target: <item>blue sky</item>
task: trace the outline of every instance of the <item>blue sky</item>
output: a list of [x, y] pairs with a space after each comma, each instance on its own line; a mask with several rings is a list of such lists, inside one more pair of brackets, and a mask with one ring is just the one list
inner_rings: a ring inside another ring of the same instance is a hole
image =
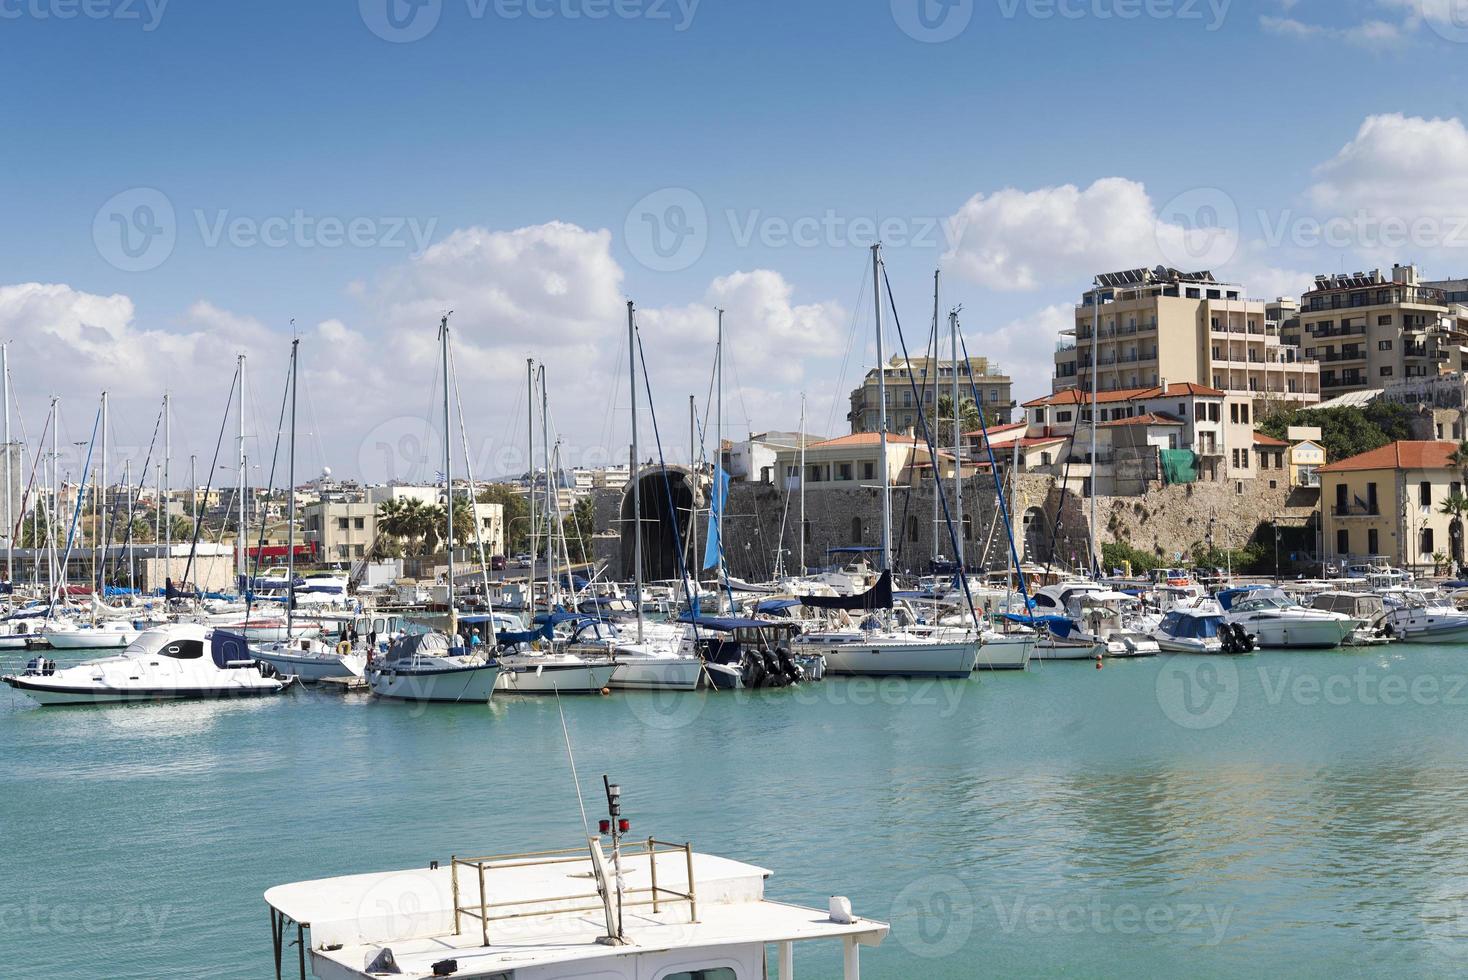
[[[932, 268], [949, 269], [945, 305], [962, 301], [972, 350], [993, 352], [1031, 396], [1043, 382], [1057, 319], [1097, 272], [1172, 258], [1141, 225], [1168, 220], [1167, 205], [1238, 212], [1222, 270], [1268, 296], [1315, 272], [1417, 259], [1433, 274], [1468, 274], [1455, 240], [1386, 247], [1352, 237], [1341, 248], [1266, 239], [1260, 224], [1353, 214], [1468, 213], [1455, 155], [1468, 92], [1468, 33], [1453, 19], [1466, 0], [957, 0], [922, 0], [940, 43], [924, 42], [914, 0], [845, 3], [554, 0], [524, 14], [525, 0], [385, 0], [233, 4], [115, 0], [50, 0], [0, 0], [0, 76], [8, 89], [0, 154], [0, 285], [49, 284], [63, 289], [0, 300], [0, 321], [17, 344], [18, 392], [36, 416], [48, 390], [90, 399], [104, 383], [130, 401], [138, 430], [151, 426], [150, 391], [166, 387], [200, 401], [179, 424], [204, 445], [220, 411], [206, 401], [235, 348], [261, 358], [261, 404], [273, 402], [290, 319], [306, 334], [305, 366], [321, 402], [322, 460], [352, 472], [359, 454], [332, 445], [363, 440], [366, 421], [422, 411], [394, 405], [401, 384], [430, 388], [433, 309], [454, 305], [466, 366], [486, 387], [466, 409], [485, 439], [508, 438], [517, 404], [509, 391], [529, 354], [565, 370], [558, 423], [568, 441], [616, 443], [611, 367], [622, 295], [648, 310], [649, 340], [684, 352], [653, 361], [654, 379], [670, 408], [706, 388], [709, 308], [727, 300], [741, 316], [729, 326], [746, 365], [732, 429], [791, 427], [800, 389], [821, 401], [820, 429], [858, 372], [841, 370], [842, 348], [867, 314], [856, 305], [869, 223], [889, 222], [889, 268], [907, 326], [920, 333], [929, 315]], [[173, 212], [171, 248], [130, 272], [107, 239], [160, 195]], [[674, 204], [699, 232], [671, 262], [649, 261], [642, 211], [666, 221]], [[972, 239], [947, 240], [943, 226], [977, 195]], [[360, 226], [356, 244], [335, 243], [319, 221]], [[810, 245], [792, 245], [782, 230], [800, 220], [818, 229]], [[386, 3], [415, 41], [389, 41]], [[129, 358], [118, 383], [118, 348], [140, 345], [157, 356]], [[299, 217], [277, 248], [257, 239]], [[561, 222], [575, 233], [508, 235]], [[1055, 236], [1036, 232], [1056, 207]], [[1365, 135], [1370, 118], [1402, 119]]]

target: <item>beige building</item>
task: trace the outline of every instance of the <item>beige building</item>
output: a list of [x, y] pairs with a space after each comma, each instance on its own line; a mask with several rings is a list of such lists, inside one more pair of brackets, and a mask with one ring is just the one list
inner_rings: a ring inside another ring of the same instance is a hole
[[[858, 433], [807, 445], [804, 455], [805, 469], [801, 471], [801, 454], [799, 448], [785, 448], [778, 452], [775, 465], [787, 488], [797, 488], [802, 477], [807, 488], [880, 487], [880, 433]], [[912, 436], [889, 434], [887, 447], [889, 484], [894, 487], [915, 486], [932, 479], [933, 467], [928, 448]], [[940, 450], [938, 471], [944, 479], [951, 479], [954, 472], [953, 456]], [[965, 464], [964, 475], [970, 475], [974, 470]]]
[[[893, 355], [885, 371], [888, 428], [890, 432], [920, 429], [919, 404], [932, 425], [938, 400], [951, 395], [956, 363], [958, 371], [959, 400], [972, 400], [975, 386], [983, 402], [986, 420], [991, 423], [1008, 423], [1012, 401], [1012, 381], [984, 357], [972, 357], [966, 362], [917, 358], [911, 361], [911, 376], [904, 358]], [[879, 379], [874, 367], [867, 374], [862, 385], [851, 393], [848, 419], [852, 433], [876, 432], [879, 428]]]
[[1101, 392], [1132, 390], [1190, 382], [1249, 397], [1261, 413], [1274, 404], [1300, 406], [1320, 401], [1319, 367], [1302, 361], [1296, 348], [1281, 342], [1280, 326], [1269, 314], [1283, 315], [1288, 308], [1245, 296], [1241, 286], [1217, 281], [1210, 272], [1186, 273], [1160, 267], [1104, 274], [1076, 307], [1073, 340], [1062, 340], [1055, 354], [1054, 391], [1072, 388], [1090, 392], [1093, 382]]
[[[316, 543], [323, 562], [348, 562], [368, 557], [376, 543], [378, 531], [376, 514], [379, 502], [316, 502], [302, 509], [306, 540]], [[475, 510], [487, 555], [503, 554], [504, 546], [503, 508], [500, 504], [476, 503]], [[417, 493], [398, 493], [382, 499], [419, 499]], [[430, 488], [413, 488], [397, 487], [397, 491], [425, 490], [441, 496], [441, 491]], [[477, 548], [477, 541], [472, 539], [467, 542], [456, 542], [456, 547]]]
[[1434, 554], [1442, 554], [1450, 560], [1463, 561], [1463, 525], [1439, 510], [1446, 498], [1462, 492], [1462, 472], [1448, 461], [1457, 444], [1444, 441], [1402, 441], [1320, 467], [1322, 519], [1327, 560], [1350, 560], [1379, 555], [1397, 565], [1421, 571], [1430, 570], [1436, 563]]
[[1321, 390], [1327, 398], [1358, 390], [1382, 388], [1404, 380], [1426, 378], [1462, 369], [1464, 344], [1468, 344], [1468, 310], [1449, 301], [1444, 289], [1421, 283], [1416, 267], [1396, 265], [1389, 278], [1381, 272], [1316, 277], [1314, 287], [1301, 298], [1301, 351], [1305, 359], [1319, 363]]

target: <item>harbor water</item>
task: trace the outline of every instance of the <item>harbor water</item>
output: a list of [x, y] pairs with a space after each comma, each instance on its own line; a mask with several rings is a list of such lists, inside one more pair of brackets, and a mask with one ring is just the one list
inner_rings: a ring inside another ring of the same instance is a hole
[[[1029, 672], [956, 682], [834, 679], [799, 690], [568, 698], [562, 703], [593, 822], [604, 771], [621, 783], [633, 830], [770, 868], [768, 895], [824, 908], [831, 893], [848, 895], [856, 912], [893, 923], [887, 941], [862, 955], [865, 976], [902, 978], [1029, 977], [1461, 975], [1468, 947], [1468, 654], [1464, 649], [1397, 645], [1367, 650], [1123, 661], [1037, 664]], [[301, 690], [264, 701], [41, 710], [19, 695], [0, 695], [0, 820], [7, 852], [0, 870], [0, 976], [22, 978], [273, 977], [265, 888], [285, 881], [414, 866], [464, 855], [575, 846], [583, 833], [555, 700], [497, 697], [492, 705], [418, 707]], [[800, 950], [797, 977], [839, 977], [839, 948]]]

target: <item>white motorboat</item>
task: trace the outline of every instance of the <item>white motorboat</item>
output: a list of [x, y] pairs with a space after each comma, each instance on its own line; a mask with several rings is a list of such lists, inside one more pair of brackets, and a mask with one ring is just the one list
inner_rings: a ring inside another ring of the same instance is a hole
[[1310, 608], [1340, 613], [1361, 621], [1362, 625], [1352, 632], [1343, 643], [1348, 646], [1361, 646], [1382, 645], [1392, 642], [1385, 628], [1386, 607], [1381, 597], [1373, 593], [1324, 591], [1316, 593], [1311, 599]]
[[121, 655], [89, 661], [72, 667], [58, 667], [46, 658], [34, 658], [24, 674], [3, 677], [5, 683], [44, 705], [91, 704], [151, 700], [243, 697], [279, 694], [289, 686], [293, 679], [280, 677], [272, 668], [256, 664], [242, 638], [196, 624], [173, 624], [144, 631]]
[[250, 652], [258, 660], [269, 664], [282, 674], [295, 676], [304, 683], [315, 683], [322, 680], [363, 676], [367, 660], [367, 652], [354, 649], [349, 641], [342, 641], [334, 645], [317, 637], [302, 637], [286, 641], [280, 641], [250, 646]]
[[564, 648], [566, 653], [591, 661], [611, 661], [617, 664], [608, 685], [614, 689], [641, 690], [695, 690], [704, 676], [704, 661], [694, 650], [685, 627], [666, 623], [643, 622], [640, 626], [643, 638], [639, 641], [631, 631], [609, 621], [580, 618], [573, 622], [574, 632]]
[[416, 868], [285, 884], [266, 890], [276, 976], [317, 977], [327, 980], [367, 980], [388, 975], [414, 979], [452, 976], [485, 980], [742, 980], [777, 975], [767, 965], [774, 960], [781, 980], [794, 977], [795, 945], [822, 942], [842, 963], [826, 976], [860, 980], [860, 947], [877, 947], [889, 931], [887, 924], [854, 915], [848, 898], [832, 896], [828, 911], [766, 899], [770, 870], [693, 850], [691, 845], [630, 838], [631, 821], [622, 815], [620, 787], [607, 783], [609, 819], [574, 849], [426, 862]]
[[1219, 595], [1219, 601], [1225, 611], [1224, 622], [1241, 627], [1256, 640], [1257, 645], [1264, 648], [1287, 649], [1306, 648], [1329, 649], [1337, 647], [1362, 624], [1362, 620], [1321, 608], [1307, 608], [1291, 600], [1283, 591], [1273, 588], [1226, 590]]
[[1425, 643], [1468, 643], [1468, 613], [1459, 611], [1450, 601], [1421, 589], [1400, 588], [1384, 590], [1382, 594], [1387, 606], [1385, 626], [1395, 638], [1404, 642]]
[[374, 694], [383, 698], [420, 702], [487, 702], [492, 696], [501, 670], [498, 662], [480, 655], [464, 656], [452, 650], [448, 637], [441, 633], [434, 632], [403, 636], [393, 643], [383, 657], [369, 662], [365, 670], [365, 676]]
[[8, 618], [0, 621], [0, 649], [10, 650], [23, 649], [42, 644], [41, 620], [26, 618]]
[[1225, 624], [1221, 611], [1179, 606], [1165, 615], [1153, 635], [1161, 651], [1171, 653], [1216, 654], [1225, 652], [1220, 633]]
[[127, 647], [140, 637], [144, 628], [140, 624], [119, 620], [90, 623], [63, 620], [52, 622], [43, 629], [42, 636], [52, 648], [73, 650], [90, 649], [121, 649]]

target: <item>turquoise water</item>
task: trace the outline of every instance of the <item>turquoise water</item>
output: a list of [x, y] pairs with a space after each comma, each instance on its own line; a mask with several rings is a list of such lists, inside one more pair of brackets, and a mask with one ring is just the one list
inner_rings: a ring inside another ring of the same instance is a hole
[[[828, 894], [848, 894], [857, 913], [893, 921], [893, 935], [863, 958], [866, 977], [1264, 975], [1460, 975], [1468, 940], [1468, 648], [1392, 647], [1363, 652], [1265, 653], [1252, 657], [1043, 664], [1026, 674], [989, 676], [964, 684], [832, 680], [806, 690], [681, 696], [627, 695], [564, 702], [588, 801], [596, 801], [602, 771], [621, 782], [634, 830], [772, 868], [769, 895], [825, 907]], [[575, 846], [580, 826], [554, 702], [507, 698], [490, 706], [420, 708], [308, 691], [260, 702], [42, 710], [0, 693], [0, 823], [7, 852], [0, 866], [0, 975], [7, 977], [265, 977], [272, 972], [264, 888], [304, 878], [418, 865], [458, 854]], [[839, 977], [839, 950], [821, 945], [797, 958], [799, 977]]]

